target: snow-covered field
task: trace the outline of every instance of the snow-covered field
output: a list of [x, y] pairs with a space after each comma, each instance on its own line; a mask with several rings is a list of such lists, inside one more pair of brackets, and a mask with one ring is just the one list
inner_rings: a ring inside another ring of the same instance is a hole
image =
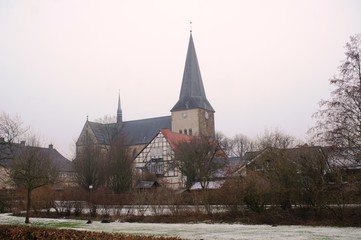
[[[84, 221], [79, 220], [59, 219], [50, 219], [30, 218], [32, 225], [55, 227], [60, 228], [68, 228], [82, 230], [125, 233], [138, 235], [177, 236], [184, 239], [224, 240], [255, 239], [265, 240], [266, 239], [308, 240], [312, 239], [332, 240], [330, 239], [348, 240], [361, 239], [361, 228], [318, 227], [296, 226], [278, 226], [274, 227], [267, 225], [253, 225], [231, 224], [157, 224], [135, 223], [124, 223], [120, 222], [106, 223], [95, 222], [88, 224]], [[24, 218], [14, 217], [7, 214], [0, 214], [0, 224], [23, 224]]]

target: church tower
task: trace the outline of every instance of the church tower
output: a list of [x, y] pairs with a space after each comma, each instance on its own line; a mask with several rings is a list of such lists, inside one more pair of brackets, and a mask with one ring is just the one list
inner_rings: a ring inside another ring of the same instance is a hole
[[215, 136], [214, 112], [215, 112], [208, 100], [207, 100], [203, 84], [199, 66], [194, 45], [191, 30], [187, 53], [182, 83], [179, 100], [171, 110], [172, 118], [172, 131], [184, 134], [200, 136]]
[[117, 117], [117, 124], [120, 125], [121, 125], [123, 121], [122, 116], [122, 112], [120, 98], [120, 94], [119, 92], [118, 98], [118, 102]]

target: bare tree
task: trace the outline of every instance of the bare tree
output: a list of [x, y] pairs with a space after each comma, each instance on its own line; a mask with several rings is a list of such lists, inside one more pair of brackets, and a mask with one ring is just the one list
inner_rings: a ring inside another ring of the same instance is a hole
[[266, 148], [274, 148], [285, 149], [293, 146], [294, 142], [295, 142], [295, 138], [289, 135], [285, 134], [278, 130], [277, 130], [270, 132], [266, 130], [263, 135], [260, 136], [256, 142], [257, 147], [260, 151]]
[[290, 158], [284, 149], [271, 149], [268, 155], [268, 159], [273, 159], [273, 161], [265, 164], [270, 164], [265, 168], [269, 169], [265, 172], [270, 183], [272, 191], [278, 204], [280, 204], [282, 209], [290, 209], [295, 198], [295, 192], [297, 189], [298, 177], [297, 170], [297, 166], [294, 159]]
[[361, 77], [361, 62], [360, 58], [361, 52], [361, 35], [351, 36], [349, 41], [345, 47], [345, 58], [340, 65], [338, 74], [330, 79], [330, 85], [334, 88], [329, 99], [320, 101], [320, 109], [313, 115], [317, 120], [315, 127], [311, 129], [317, 142], [335, 146], [343, 150], [342, 152], [347, 159], [356, 163], [361, 163]]
[[232, 140], [230, 139], [222, 133], [221, 132], [217, 132], [216, 135], [216, 140], [219, 144], [222, 149], [226, 154], [228, 156], [232, 156]]
[[[325, 207], [328, 199], [331, 198], [329, 191], [330, 186], [329, 181], [330, 168], [327, 159], [318, 150], [318, 153], [310, 151], [304, 151], [303, 157], [298, 159], [298, 168], [299, 182], [298, 180], [299, 187], [297, 188], [299, 192], [301, 202], [312, 208], [319, 213], [321, 209]], [[309, 148], [310, 150], [313, 148]]]
[[25, 219], [25, 223], [30, 223], [29, 218], [31, 203], [31, 196], [33, 190], [56, 182], [58, 175], [58, 168], [55, 162], [53, 162], [47, 150], [39, 147], [39, 142], [35, 136], [31, 136], [28, 141], [28, 146], [24, 146], [20, 145], [16, 150], [10, 166], [10, 177], [18, 187], [25, 187], [27, 194], [26, 215]]
[[73, 161], [76, 174], [77, 181], [80, 186], [87, 190], [88, 190], [91, 185], [95, 191], [99, 186], [103, 184], [105, 180], [105, 176], [107, 169], [107, 165], [105, 155], [107, 153], [102, 151], [102, 147], [96, 144], [92, 138], [90, 134], [85, 134], [84, 139], [82, 139], [82, 146], [78, 149], [76, 158]]
[[133, 160], [131, 156], [129, 148], [128, 148], [124, 137], [119, 133], [118, 136], [114, 138], [111, 144], [109, 153], [108, 157], [109, 165], [109, 173], [108, 184], [111, 189], [116, 193], [120, 193], [128, 191], [132, 187], [133, 173]]
[[124, 192], [130, 188], [132, 184], [132, 161], [130, 151], [126, 141], [126, 134], [122, 133], [121, 125], [115, 123], [113, 117], [106, 116], [97, 120], [97, 122], [88, 122], [90, 128], [84, 130], [78, 140], [77, 145], [77, 156], [74, 162], [75, 167], [78, 177], [78, 182], [83, 188], [88, 189], [91, 185], [95, 191], [99, 186], [105, 186], [109, 187], [116, 193]]
[[7, 114], [8, 113], [2, 112], [0, 116], [0, 164], [1, 166], [2, 160], [7, 160], [12, 159], [14, 143], [18, 142], [20, 137], [26, 132], [27, 128], [23, 128], [23, 123], [20, 118], [20, 117], [17, 116], [12, 118]]
[[232, 153], [234, 156], [241, 157], [248, 151], [251, 151], [255, 149], [255, 145], [253, 141], [246, 136], [241, 134], [237, 134], [231, 141], [232, 149]]
[[226, 163], [225, 158], [224, 152], [220, 148], [218, 142], [211, 138], [203, 136], [199, 137], [195, 137], [188, 141], [184, 141], [177, 144], [175, 148], [175, 164], [180, 170], [183, 175], [186, 176], [186, 187], [190, 188], [195, 181], [199, 181], [202, 188], [207, 188], [208, 184], [210, 180], [219, 169]]
[[95, 122], [105, 124], [109, 124], [116, 123], [116, 116], [106, 115], [103, 116], [103, 117], [95, 119]]

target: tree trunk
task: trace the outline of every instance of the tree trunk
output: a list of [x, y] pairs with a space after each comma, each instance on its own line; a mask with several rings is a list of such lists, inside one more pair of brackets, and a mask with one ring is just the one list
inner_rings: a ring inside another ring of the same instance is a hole
[[27, 200], [26, 211], [25, 222], [26, 224], [30, 223], [29, 218], [30, 213], [31, 201], [31, 190], [29, 187], [27, 190]]

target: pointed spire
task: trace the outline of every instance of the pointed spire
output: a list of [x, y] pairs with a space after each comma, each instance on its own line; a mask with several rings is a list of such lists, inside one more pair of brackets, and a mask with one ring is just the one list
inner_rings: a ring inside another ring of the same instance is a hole
[[215, 112], [211, 105], [207, 100], [203, 84], [199, 66], [194, 45], [193, 41], [192, 32], [191, 30], [187, 54], [184, 72], [179, 100], [171, 110], [171, 112], [183, 110], [188, 109], [200, 108]]
[[120, 94], [120, 89], [119, 91], [118, 98], [118, 102], [117, 117], [117, 123], [122, 123], [122, 111], [121, 107]]

